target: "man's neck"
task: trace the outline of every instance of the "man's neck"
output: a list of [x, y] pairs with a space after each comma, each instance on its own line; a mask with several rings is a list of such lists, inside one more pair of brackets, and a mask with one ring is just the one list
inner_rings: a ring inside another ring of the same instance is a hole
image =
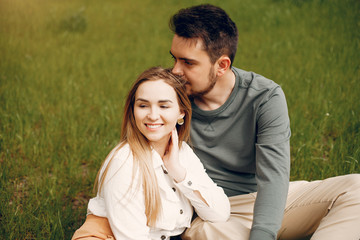
[[235, 75], [231, 69], [224, 74], [224, 75], [218, 78], [216, 83], [213, 89], [208, 93], [204, 95], [199, 97], [195, 97], [194, 100], [195, 104], [201, 109], [205, 111], [209, 111], [217, 109], [223, 105], [227, 100], [231, 94], [233, 89], [235, 85]]

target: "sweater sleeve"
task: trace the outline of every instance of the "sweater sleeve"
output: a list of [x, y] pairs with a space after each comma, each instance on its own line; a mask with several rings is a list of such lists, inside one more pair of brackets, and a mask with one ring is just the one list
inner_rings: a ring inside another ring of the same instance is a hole
[[281, 226], [288, 191], [290, 170], [290, 125], [285, 97], [283, 92], [279, 86], [272, 91], [267, 96], [259, 107], [258, 113], [257, 126], [256, 159], [256, 179], [258, 187], [254, 210], [254, 216], [250, 239], [276, 239], [277, 233]]
[[[199, 159], [188, 145], [184, 143], [183, 146], [185, 155], [181, 156], [183, 167], [185, 167], [187, 172], [185, 179], [179, 183], [175, 183], [178, 188], [191, 203], [197, 213], [199, 217], [205, 220], [213, 222], [225, 222], [230, 216], [230, 205], [229, 200], [222, 188], [217, 186], [208, 175]], [[198, 191], [206, 202], [205, 204], [193, 191]]]

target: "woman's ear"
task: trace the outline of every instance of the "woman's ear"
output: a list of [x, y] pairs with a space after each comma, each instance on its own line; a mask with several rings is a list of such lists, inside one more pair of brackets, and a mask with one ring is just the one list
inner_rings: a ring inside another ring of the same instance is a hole
[[185, 113], [183, 112], [181, 112], [179, 116], [179, 118], [184, 118], [185, 117]]
[[231, 61], [229, 57], [225, 55], [222, 55], [217, 61], [217, 68], [216, 73], [217, 77], [220, 77], [225, 74], [227, 70], [231, 67]]
[[177, 120], [177, 124], [179, 125], [183, 125], [185, 121], [184, 119], [185, 113], [181, 113], [179, 116], [179, 118]]

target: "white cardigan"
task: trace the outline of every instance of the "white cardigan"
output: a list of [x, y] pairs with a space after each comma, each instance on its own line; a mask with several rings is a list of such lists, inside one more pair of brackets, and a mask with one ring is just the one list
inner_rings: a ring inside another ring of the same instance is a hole
[[[191, 148], [184, 142], [179, 151], [179, 157], [181, 164], [186, 170], [186, 177], [182, 182], [178, 183], [174, 182], [167, 172], [160, 155], [154, 150], [152, 152], [153, 165], [159, 186], [162, 205], [162, 211], [156, 223], [155, 227], [150, 227], [146, 225], [147, 220], [145, 210], [143, 190], [138, 172], [135, 175], [134, 183], [128, 192], [132, 180], [133, 158], [129, 145], [127, 144], [115, 153], [115, 148], [106, 160], [101, 171], [100, 176], [102, 174], [111, 157], [115, 154], [107, 173], [101, 193], [94, 198], [90, 199], [88, 206], [88, 214], [93, 214], [99, 216], [108, 218], [113, 234], [117, 240], [126, 239], [142, 240], [143, 239], [168, 239], [172, 236], [181, 234], [190, 225], [194, 207], [197, 214], [204, 220], [215, 222], [226, 221], [230, 215], [230, 206], [229, 201], [222, 188], [218, 187], [210, 178], [206, 173], [202, 164]], [[198, 190], [203, 198], [207, 201], [207, 205], [194, 194], [194, 190]]]

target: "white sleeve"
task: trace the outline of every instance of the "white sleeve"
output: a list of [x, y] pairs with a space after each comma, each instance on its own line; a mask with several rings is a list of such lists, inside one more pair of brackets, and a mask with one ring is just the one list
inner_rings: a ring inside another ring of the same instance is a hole
[[105, 202], [106, 214], [110, 224], [113, 234], [117, 240], [130, 240], [132, 239], [137, 240], [150, 239], [149, 234], [149, 228], [147, 225], [147, 219], [145, 213], [145, 209], [144, 198], [141, 184], [139, 185], [138, 172], [135, 176], [133, 184], [131, 186], [133, 171], [133, 163], [132, 156], [129, 154], [127, 160], [119, 159], [117, 155], [110, 164], [105, 181], [102, 194]]
[[[190, 201], [199, 217], [205, 220], [213, 222], [222, 222], [227, 221], [230, 216], [230, 205], [229, 200], [222, 188], [217, 186], [207, 174], [202, 164], [191, 148], [186, 144], [184, 142], [181, 148], [180, 160], [187, 172], [184, 180], [179, 183], [175, 183], [178, 188]], [[201, 195], [205, 200], [206, 204], [193, 192], [197, 190]]]

